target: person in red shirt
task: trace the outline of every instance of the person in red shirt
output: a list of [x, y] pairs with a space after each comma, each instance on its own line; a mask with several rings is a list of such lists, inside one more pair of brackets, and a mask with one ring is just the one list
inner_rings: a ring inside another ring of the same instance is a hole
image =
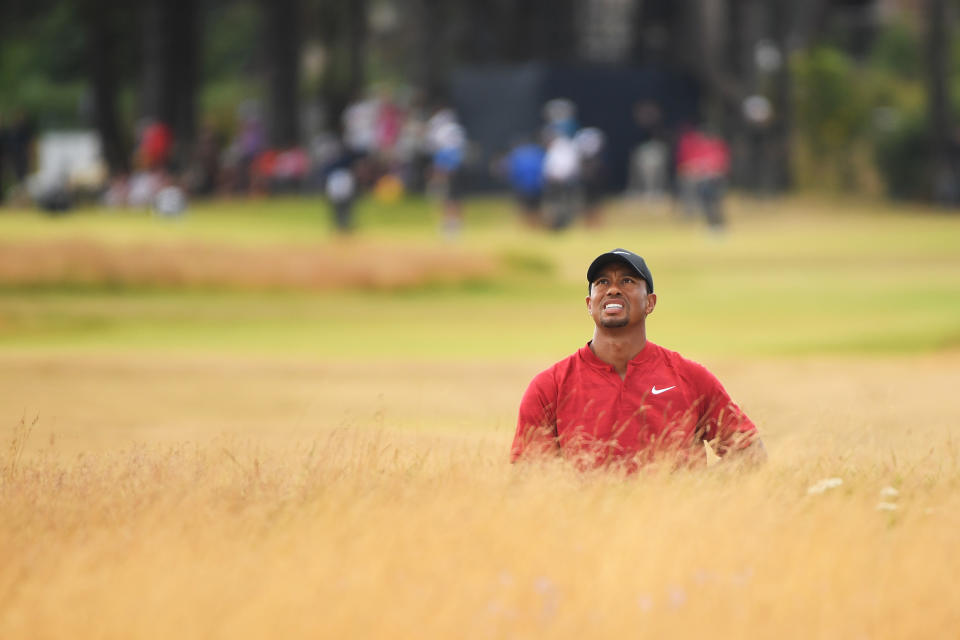
[[643, 258], [622, 248], [599, 255], [588, 268], [589, 294], [586, 298], [587, 310], [596, 324], [593, 339], [572, 355], [535, 376], [522, 398], [510, 461], [558, 455], [573, 462], [579, 469], [610, 468], [631, 472], [660, 460], [674, 466], [706, 466], [705, 441], [718, 456], [753, 463], [763, 462], [767, 457], [755, 425], [731, 399], [719, 381], [703, 366], [647, 340], [645, 321], [656, 305], [652, 276]]
[[725, 225], [725, 217], [723, 211], [724, 182], [730, 168], [730, 156], [729, 147], [723, 139], [692, 128], [684, 130], [678, 142], [676, 153], [678, 179], [683, 187], [688, 190], [687, 196], [693, 199], [702, 212], [711, 230], [718, 232], [722, 231]]
[[170, 128], [163, 122], [154, 119], [143, 130], [140, 152], [143, 168], [149, 171], [159, 170], [165, 168], [170, 159], [173, 146], [173, 135]]

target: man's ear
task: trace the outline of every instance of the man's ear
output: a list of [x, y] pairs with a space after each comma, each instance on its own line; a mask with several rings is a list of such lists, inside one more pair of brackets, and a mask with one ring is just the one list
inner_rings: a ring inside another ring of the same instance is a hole
[[587, 310], [589, 314], [591, 311], [591, 296], [587, 295], [585, 299]]
[[652, 293], [647, 295], [647, 308], [646, 313], [649, 314], [653, 312], [656, 305], [657, 299], [656, 294]]

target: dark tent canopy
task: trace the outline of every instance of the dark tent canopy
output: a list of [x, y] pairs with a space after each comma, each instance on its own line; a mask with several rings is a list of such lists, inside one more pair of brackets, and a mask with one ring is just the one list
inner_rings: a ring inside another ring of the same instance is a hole
[[469, 171], [469, 187], [475, 190], [487, 190], [499, 186], [488, 172], [490, 163], [506, 151], [522, 136], [536, 137], [543, 125], [541, 111], [547, 100], [566, 97], [576, 105], [578, 125], [597, 127], [606, 134], [607, 146], [605, 154], [610, 189], [617, 191], [626, 187], [630, 152], [648, 135], [634, 120], [634, 107], [640, 101], [651, 101], [659, 106], [663, 116], [662, 126], [669, 134], [683, 123], [696, 122], [698, 114], [698, 91], [696, 83], [688, 76], [662, 69], [631, 69], [607, 67], [579, 67], [567, 68], [535, 64], [519, 66], [502, 66], [461, 68], [453, 76], [451, 86], [452, 101], [477, 155]]

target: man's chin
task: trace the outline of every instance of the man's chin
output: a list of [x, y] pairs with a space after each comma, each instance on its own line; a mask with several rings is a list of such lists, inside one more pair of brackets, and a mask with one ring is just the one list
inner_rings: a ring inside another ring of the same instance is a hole
[[621, 328], [627, 326], [629, 323], [629, 318], [625, 317], [621, 318], [615, 318], [605, 319], [601, 321], [601, 326], [605, 328]]

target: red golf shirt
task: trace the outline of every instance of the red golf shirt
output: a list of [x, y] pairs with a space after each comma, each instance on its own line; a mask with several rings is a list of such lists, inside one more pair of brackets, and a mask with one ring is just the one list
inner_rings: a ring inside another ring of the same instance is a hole
[[679, 464], [698, 465], [706, 463], [705, 440], [720, 457], [731, 450], [748, 446], [757, 435], [756, 427], [732, 400], [718, 380], [703, 366], [648, 341], [643, 350], [629, 362], [626, 376], [622, 380], [613, 367], [598, 358], [588, 344], [570, 356], [537, 375], [530, 384], [521, 403], [517, 428], [511, 452], [511, 461], [532, 456], [559, 453], [581, 467], [622, 466], [628, 473], [661, 456], [667, 456]]

